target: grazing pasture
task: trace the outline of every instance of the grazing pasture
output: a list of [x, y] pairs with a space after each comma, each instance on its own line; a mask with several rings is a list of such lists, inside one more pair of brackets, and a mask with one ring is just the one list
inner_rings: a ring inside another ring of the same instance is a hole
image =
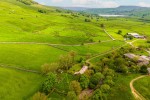
[[[0, 0], [0, 62], [0, 100], [25, 100], [30, 98], [35, 93], [38, 91], [42, 82], [45, 77], [39, 74], [31, 73], [17, 70], [17, 69], [6, 68], [6, 66], [11, 66], [24, 69], [36, 71], [41, 71], [41, 66], [46, 63], [51, 63], [58, 62], [60, 55], [64, 55], [71, 51], [75, 51], [78, 55], [77, 54], [77, 58], [90, 56], [90, 58], [98, 55], [103, 54], [120, 47], [126, 44], [123, 37], [126, 33], [131, 32], [136, 32], [142, 35], [150, 36], [150, 32], [149, 27], [150, 27], [150, 23], [144, 22], [136, 18], [108, 18], [98, 17], [90, 15], [89, 16], [85, 15], [75, 12], [71, 12], [55, 7], [49, 7], [36, 4], [32, 5], [26, 5], [18, 1], [14, 0]], [[129, 87], [129, 83], [134, 77], [139, 76], [136, 74], [127, 76], [118, 74], [115, 85], [110, 92], [110, 96], [108, 96], [108, 100], [109, 99], [115, 98], [115, 100], [120, 100], [120, 98], [123, 100], [134, 100]], [[74, 80], [74, 76], [70, 74], [66, 73], [68, 71], [64, 71], [64, 72], [60, 78], [62, 82], [61, 84], [57, 85], [58, 91], [51, 94], [50, 96], [56, 100], [60, 99], [65, 98], [64, 95], [60, 95], [59, 92], [63, 90], [69, 91], [69, 83]], [[70, 68], [68, 72], [72, 72], [80, 70], [83, 65], [78, 64]], [[132, 43], [136, 46], [143, 44], [149, 47], [149, 44], [142, 40]], [[147, 90], [145, 88], [147, 84], [140, 88], [139, 89], [147, 92], [142, 95], [149, 97]], [[104, 32], [104, 28], [115, 40], [114, 41]], [[123, 32], [120, 34], [116, 34], [120, 30]], [[90, 20], [87, 23], [86, 20]], [[3, 69], [1, 66], [5, 66]], [[145, 81], [144, 79], [140, 81]], [[101, 26], [103, 23], [103, 27]]]
[[63, 51], [52, 47], [50, 46], [44, 45], [28, 44], [0, 44], [0, 64], [8, 65], [11, 66], [24, 68], [29, 69], [36, 70], [40, 71], [41, 67], [41, 65], [46, 64], [44, 63], [49, 63], [54, 62], [58, 60], [60, 55], [63, 54], [67, 53]]
[[27, 99], [26, 100], [30, 98], [36, 91], [38, 91], [42, 81], [43, 81], [44, 77], [43, 77], [40, 75], [32, 73], [24, 72], [16, 70], [9, 69], [5, 68], [1, 68], [0, 66], [0, 77], [1, 75], [0, 80], [1, 80], [0, 83], [0, 99], [3, 100], [23, 100]]
[[131, 80], [140, 75], [136, 74], [130, 75], [121, 75], [119, 73], [115, 80], [115, 86], [113, 87], [112, 88], [109, 94], [108, 99], [109, 100], [111, 100], [113, 98], [116, 100], [121, 100], [119, 99], [124, 100], [134, 100], [134, 98], [131, 92], [129, 84]]
[[141, 94], [142, 94], [143, 97], [147, 100], [149, 100], [150, 98], [150, 93], [149, 95], [150, 87], [150, 77], [148, 76], [143, 78], [142, 78], [134, 82], [134, 86], [137, 91]]

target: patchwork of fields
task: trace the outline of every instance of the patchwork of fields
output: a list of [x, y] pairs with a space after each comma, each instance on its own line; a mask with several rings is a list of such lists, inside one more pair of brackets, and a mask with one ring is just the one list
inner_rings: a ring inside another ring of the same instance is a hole
[[[61, 55], [65, 54], [70, 51], [75, 51], [78, 55], [84, 57], [88, 54], [92, 54], [90, 55], [93, 56], [104, 53], [119, 47], [125, 44], [124, 39], [122, 35], [124, 35], [128, 32], [137, 32], [149, 36], [150, 30], [149, 31], [150, 24], [141, 22], [138, 20], [122, 18], [118, 18], [112, 19], [102, 18], [98, 21], [95, 19], [91, 19], [91, 22], [86, 22], [83, 20], [87, 17], [79, 15], [79, 17], [74, 17], [71, 15], [64, 12], [56, 12], [56, 8], [50, 7], [46, 7], [39, 5], [27, 6], [18, 2], [14, 0], [1, 0], [0, 3], [0, 19], [0, 81], [0, 99], [7, 100], [26, 99], [30, 98], [35, 92], [37, 92], [41, 83], [44, 78], [42, 75], [20, 71], [13, 69], [6, 68], [2, 68], [1, 65], [8, 66], [16, 67], [30, 70], [41, 71], [41, 66], [46, 63], [52, 63], [58, 61], [60, 56]], [[117, 39], [114, 41], [106, 34], [100, 26], [103, 23], [106, 29], [110, 35]], [[39, 9], [47, 9], [47, 14], [39, 13], [37, 10]], [[123, 34], [119, 35], [117, 34], [118, 30], [122, 30]], [[23, 44], [18, 42], [27, 42]], [[10, 43], [14, 41], [16, 43]], [[142, 44], [144, 42], [138, 42]], [[42, 43], [40, 44], [35, 44], [37, 43]], [[46, 44], [41, 44], [43, 43], [48, 43]]]
[[142, 95], [145, 99], [149, 100], [150, 96], [149, 92], [150, 88], [150, 77], [148, 76], [143, 78], [142, 78], [134, 82], [134, 86], [137, 91], [141, 94], [142, 94]]

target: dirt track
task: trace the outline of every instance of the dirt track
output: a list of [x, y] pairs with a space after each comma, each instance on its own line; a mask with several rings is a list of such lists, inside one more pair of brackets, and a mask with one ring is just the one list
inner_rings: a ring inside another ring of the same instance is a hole
[[134, 88], [133, 84], [134, 82], [142, 78], [147, 76], [148, 75], [143, 75], [141, 76], [136, 78], [131, 81], [130, 84], [131, 91], [134, 96], [136, 100], [147, 100]]

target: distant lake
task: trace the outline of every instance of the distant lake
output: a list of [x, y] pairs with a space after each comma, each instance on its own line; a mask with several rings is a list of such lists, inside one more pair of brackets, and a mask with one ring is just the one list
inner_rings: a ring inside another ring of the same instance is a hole
[[99, 14], [99, 16], [106, 17], [124, 17], [126, 15], [115, 15], [103, 14]]

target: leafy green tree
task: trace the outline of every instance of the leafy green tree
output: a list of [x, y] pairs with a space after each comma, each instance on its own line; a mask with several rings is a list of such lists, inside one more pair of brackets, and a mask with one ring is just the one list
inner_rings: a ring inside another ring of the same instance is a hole
[[105, 28], [105, 25], [104, 24], [100, 24], [101, 29], [102, 28]]
[[105, 79], [103, 83], [106, 84], [111, 85], [109, 86], [113, 86], [115, 83], [110, 79]]
[[57, 83], [57, 78], [56, 74], [52, 73], [49, 73], [45, 81], [43, 82], [42, 87], [42, 92], [46, 93], [47, 94], [52, 90], [53, 90], [56, 85], [58, 82]]
[[118, 35], [122, 34], [122, 31], [121, 30], [118, 30], [117, 34], [120, 34]]
[[73, 59], [73, 63], [74, 62], [76, 55], [77, 55], [75, 51], [70, 51], [69, 54], [72, 58]]
[[147, 66], [143, 65], [140, 69], [140, 72], [146, 74], [144, 73], [148, 73]]
[[43, 93], [38, 92], [35, 94], [34, 95], [32, 98], [32, 100], [48, 100], [47, 96]]
[[83, 75], [82, 74], [79, 80], [80, 84], [82, 88], [83, 89], [84, 89], [88, 88], [89, 82], [89, 80], [87, 76]]
[[100, 80], [101, 82], [103, 78], [104, 80], [104, 75], [103, 74], [99, 72], [99, 73], [94, 74], [91, 78], [90, 80], [90, 84], [91, 83], [95, 85], [98, 85], [96, 84], [100, 83]]
[[110, 86], [106, 84], [102, 84], [104, 85], [101, 85], [101, 90], [103, 93], [107, 93], [110, 89]]
[[79, 82], [75, 81], [72, 81], [70, 84], [70, 90], [75, 92], [77, 96], [78, 95], [80, 94], [82, 89]]
[[41, 66], [42, 73], [44, 74], [48, 74], [50, 72], [55, 72], [58, 68], [58, 64], [56, 63], [52, 63], [50, 64], [45, 64]]
[[69, 91], [67, 95], [67, 100], [78, 100], [77, 97], [76, 93], [73, 91]]
[[107, 68], [106, 67], [103, 71], [103, 75], [108, 76], [112, 76], [113, 78], [115, 74], [114, 70]]
[[59, 67], [65, 70], [67, 70], [73, 66], [74, 62], [74, 60], [72, 56], [68, 54], [66, 55], [64, 55], [60, 56], [59, 63]]
[[139, 66], [135, 66], [133, 64], [130, 68], [130, 71], [134, 73], [138, 73], [140, 71], [140, 67]]
[[86, 22], [91, 22], [91, 20], [86, 18], [85, 21]]
[[99, 89], [96, 89], [94, 92], [93, 96], [90, 98], [93, 100], [107, 100], [107, 98], [105, 94]]

